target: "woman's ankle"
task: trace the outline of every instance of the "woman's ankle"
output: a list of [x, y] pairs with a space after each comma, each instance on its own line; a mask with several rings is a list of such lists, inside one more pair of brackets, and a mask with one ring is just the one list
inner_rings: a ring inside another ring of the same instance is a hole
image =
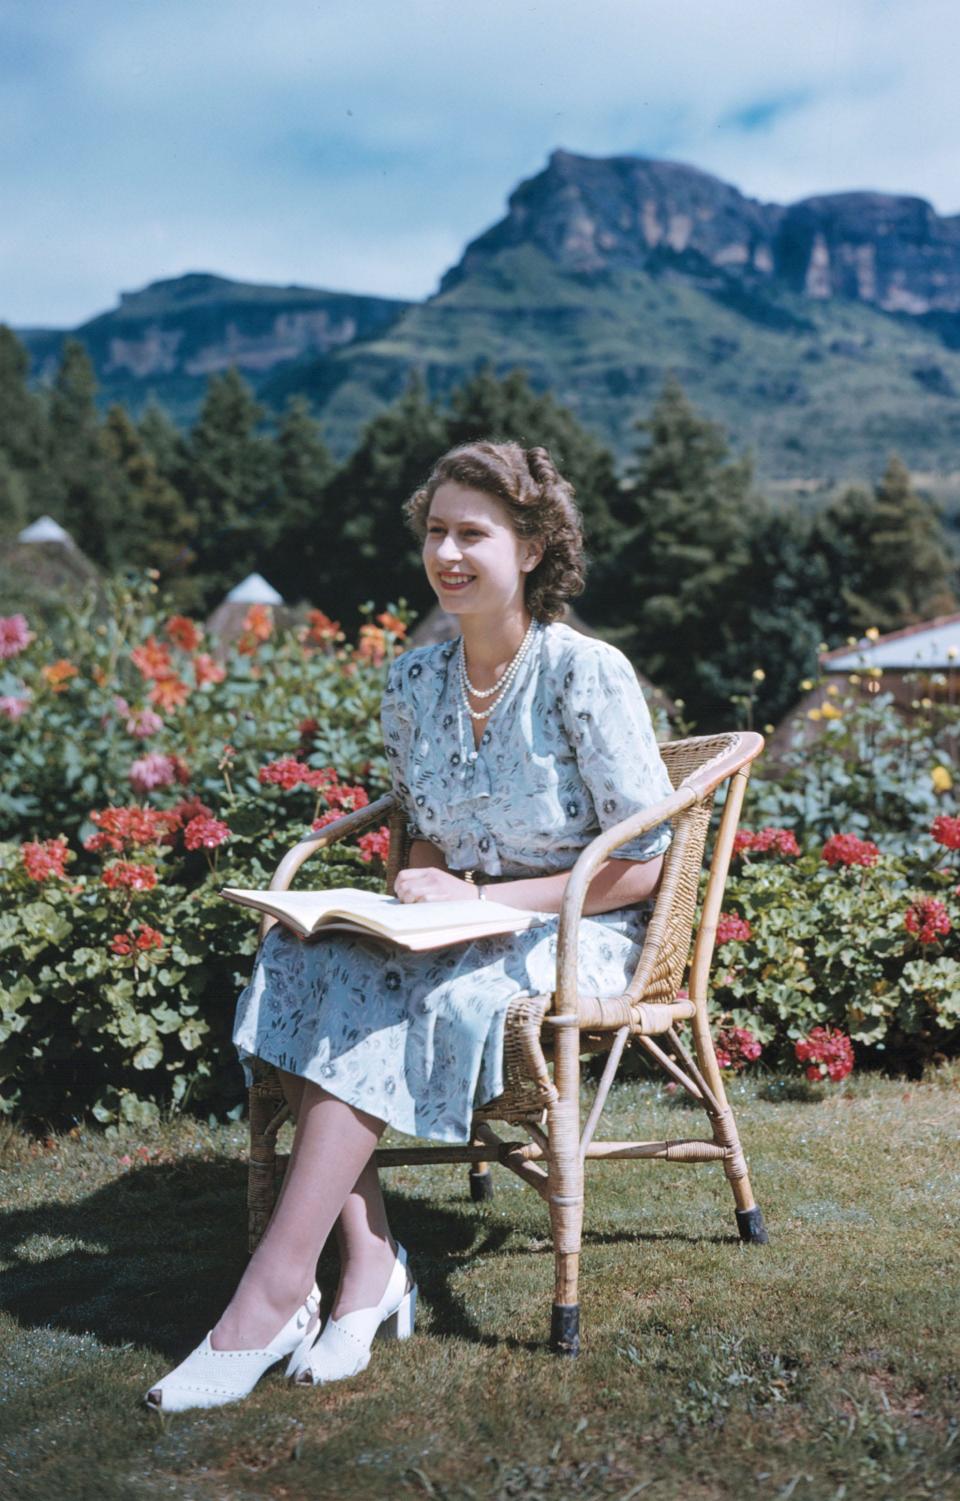
[[336, 1319], [363, 1308], [373, 1307], [382, 1299], [397, 1258], [397, 1244], [391, 1235], [385, 1240], [372, 1240], [361, 1250], [354, 1248], [341, 1267], [340, 1279], [330, 1316]]

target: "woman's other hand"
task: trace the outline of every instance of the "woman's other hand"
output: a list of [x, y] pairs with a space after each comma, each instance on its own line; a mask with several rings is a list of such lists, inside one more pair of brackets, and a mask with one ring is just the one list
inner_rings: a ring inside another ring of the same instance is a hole
[[477, 887], [443, 869], [432, 867], [403, 869], [397, 876], [395, 884], [395, 896], [403, 903], [449, 900], [479, 899], [479, 892]]

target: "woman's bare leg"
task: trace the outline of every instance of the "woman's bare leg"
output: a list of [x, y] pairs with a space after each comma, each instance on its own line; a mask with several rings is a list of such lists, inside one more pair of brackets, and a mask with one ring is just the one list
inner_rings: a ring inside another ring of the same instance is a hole
[[311, 1081], [305, 1081], [299, 1104], [299, 1117], [289, 1164], [272, 1218], [223, 1316], [212, 1331], [212, 1344], [215, 1349], [263, 1348], [301, 1304], [314, 1279], [320, 1253], [346, 1201], [371, 1158], [385, 1123], [331, 1096]]
[[[383, 1294], [396, 1254], [396, 1243], [390, 1231], [378, 1174], [372, 1160], [364, 1167], [346, 1200], [335, 1225], [340, 1263], [339, 1285], [331, 1312], [332, 1317], [340, 1317], [357, 1309], [374, 1306]], [[301, 1076], [278, 1070], [285, 1098], [295, 1119], [298, 1115], [305, 1081]]]

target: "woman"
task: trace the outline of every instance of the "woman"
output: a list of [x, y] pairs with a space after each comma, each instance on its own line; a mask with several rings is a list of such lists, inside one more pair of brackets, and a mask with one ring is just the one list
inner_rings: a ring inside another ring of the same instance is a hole
[[[150, 1405], [162, 1410], [215, 1405], [247, 1395], [266, 1368], [289, 1355], [287, 1374], [305, 1383], [340, 1379], [365, 1368], [375, 1333], [411, 1333], [416, 1295], [403, 1252], [391, 1236], [372, 1154], [385, 1126], [441, 1141], [469, 1141], [473, 1105], [500, 1094], [504, 1015], [515, 996], [554, 989], [557, 915], [571, 866], [595, 833], [668, 795], [671, 786], [634, 673], [620, 652], [556, 622], [565, 600], [583, 589], [582, 533], [572, 491], [543, 449], [479, 442], [445, 454], [405, 509], [422, 543], [425, 572], [443, 608], [461, 622], [460, 640], [408, 651], [391, 665], [381, 720], [395, 789], [406, 808], [413, 840], [409, 866], [397, 877], [396, 894], [403, 903], [482, 897], [492, 881], [497, 902], [545, 914], [543, 922], [520, 933], [417, 955], [351, 936], [306, 945], [281, 924], [270, 929], [238, 1006], [234, 1037], [242, 1058], [256, 1055], [278, 1066], [297, 1124], [290, 1161], [274, 1215], [227, 1309], [201, 1346], [147, 1394]], [[625, 846], [601, 867], [589, 889], [579, 947], [580, 988], [598, 995], [620, 994], [637, 961], [670, 833], [667, 823]], [[317, 1259], [336, 1226], [342, 1272], [329, 1319], [318, 1338]]]

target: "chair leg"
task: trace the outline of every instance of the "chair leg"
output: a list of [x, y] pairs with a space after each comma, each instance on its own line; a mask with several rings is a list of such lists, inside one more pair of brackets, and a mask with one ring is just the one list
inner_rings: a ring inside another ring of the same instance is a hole
[[255, 1076], [249, 1094], [248, 1219], [248, 1251], [252, 1254], [261, 1239], [272, 1214], [276, 1197], [276, 1144], [279, 1127], [287, 1112], [275, 1070], [255, 1066]]
[[[494, 1199], [494, 1185], [489, 1163], [482, 1161], [471, 1163], [469, 1170], [469, 1181], [470, 1197], [473, 1202], [484, 1202]], [[474, 1135], [471, 1141], [472, 1146], [482, 1145], [480, 1138]]]
[[553, 1235], [555, 1260], [555, 1290], [551, 1321], [550, 1348], [558, 1354], [576, 1358], [580, 1350], [578, 1279], [583, 1217], [584, 1175], [579, 1149], [579, 1031], [577, 1027], [557, 1027], [555, 1047], [555, 1083], [558, 1097], [548, 1106], [549, 1153], [547, 1194]]
[[767, 1244], [769, 1239], [762, 1213], [755, 1201], [734, 1115], [726, 1096], [705, 1005], [701, 1004], [692, 1020], [695, 1049], [699, 1067], [720, 1108], [718, 1114], [708, 1110], [715, 1141], [728, 1149], [729, 1154], [724, 1161], [724, 1169], [734, 1195], [736, 1220], [739, 1238], [745, 1244]]

